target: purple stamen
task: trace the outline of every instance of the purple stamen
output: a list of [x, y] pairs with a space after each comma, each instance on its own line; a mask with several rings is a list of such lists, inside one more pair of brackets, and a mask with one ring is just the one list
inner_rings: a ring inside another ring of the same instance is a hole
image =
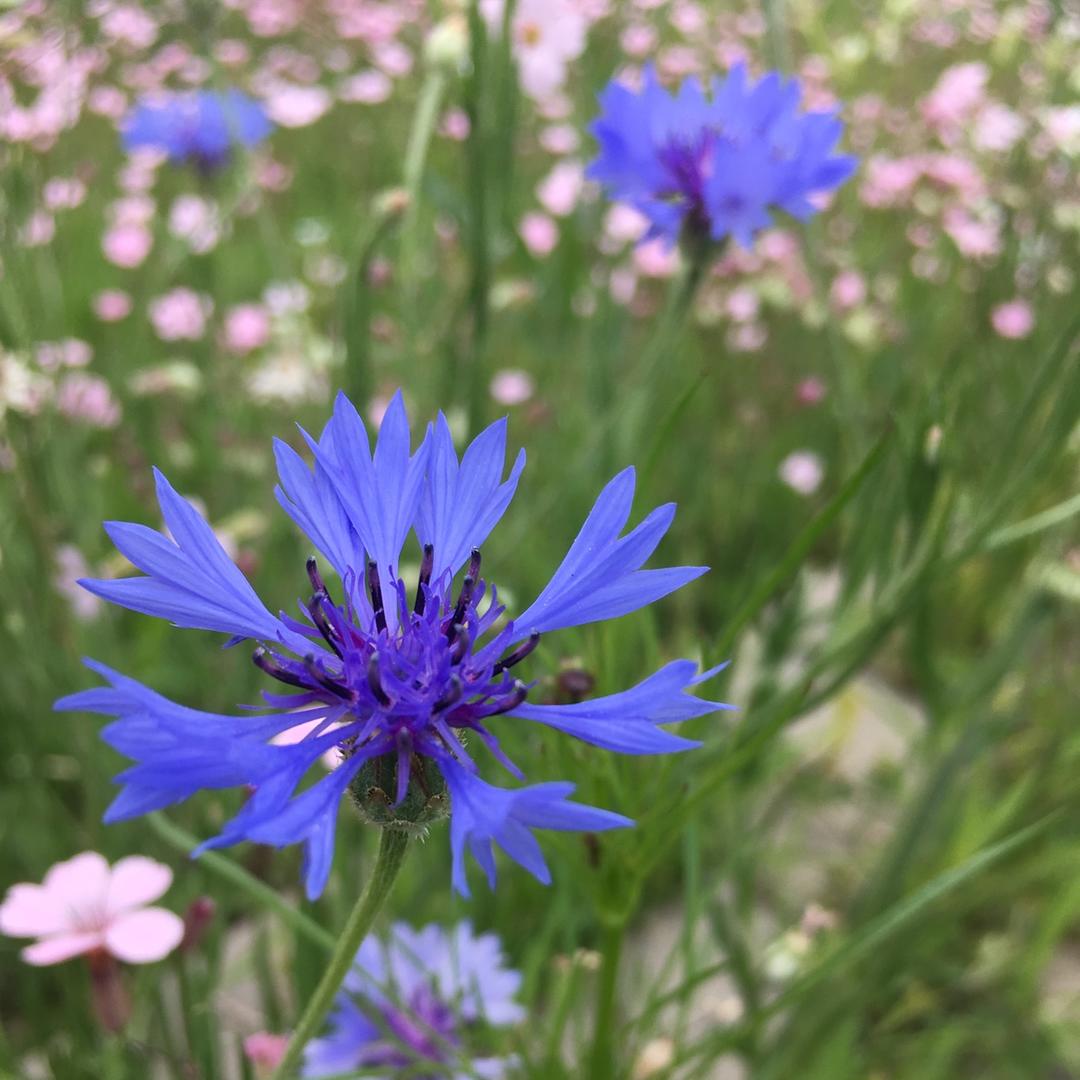
[[514, 650], [507, 657], [493, 665], [493, 675], [497, 675], [515, 665], [527, 657], [537, 647], [541, 635], [535, 631], [530, 634], [528, 639]]
[[387, 627], [382, 592], [377, 566], [374, 561], [370, 561], [367, 566], [367, 582], [374, 614], [376, 626], [380, 632], [385, 631]]
[[414, 605], [415, 614], [422, 615], [426, 605], [426, 590], [429, 585], [434, 565], [434, 546], [429, 543], [424, 545]]

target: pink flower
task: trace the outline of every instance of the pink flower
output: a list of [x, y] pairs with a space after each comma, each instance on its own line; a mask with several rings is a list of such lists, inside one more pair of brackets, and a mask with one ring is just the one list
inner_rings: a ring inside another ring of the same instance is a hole
[[989, 76], [989, 70], [985, 64], [978, 62], [953, 65], [943, 73], [929, 96], [922, 104], [923, 114], [928, 121], [940, 127], [953, 127], [968, 118], [984, 100], [986, 86]]
[[223, 337], [225, 348], [234, 354], [243, 355], [265, 345], [270, 338], [270, 320], [268, 312], [262, 305], [249, 303], [232, 307], [225, 313]]
[[567, 161], [557, 164], [537, 188], [537, 197], [550, 214], [559, 217], [566, 216], [572, 212], [580, 197], [584, 184], [584, 173], [580, 163]]
[[993, 310], [991, 320], [994, 329], [1001, 337], [1009, 339], [1022, 339], [1030, 334], [1034, 326], [1034, 314], [1030, 304], [1023, 299], [1016, 299], [996, 306]]
[[470, 123], [468, 115], [465, 111], [459, 108], [451, 108], [444, 114], [440, 127], [440, 133], [455, 141], [463, 141], [468, 137], [470, 129]]
[[984, 106], [976, 120], [973, 135], [974, 145], [979, 149], [1002, 153], [1010, 151], [1023, 134], [1026, 127], [1026, 121], [1018, 114], [1002, 104], [991, 102]]
[[76, 619], [84, 622], [92, 620], [105, 605], [100, 599], [78, 585], [79, 579], [91, 576], [91, 571], [81, 551], [71, 543], [58, 546], [55, 555], [56, 571], [53, 578], [54, 589], [68, 602]]
[[85, 198], [87, 192], [86, 185], [79, 178], [72, 178], [54, 177], [47, 181], [43, 188], [43, 202], [48, 210], [71, 209], [81, 204]]
[[121, 290], [111, 289], [98, 292], [93, 299], [92, 306], [95, 314], [102, 322], [115, 322], [126, 318], [132, 309], [132, 301], [130, 295]]
[[211, 202], [197, 195], [183, 194], [176, 198], [170, 208], [168, 223], [170, 233], [177, 238], [185, 240], [190, 249], [197, 254], [203, 254], [215, 248], [219, 238], [218, 214], [215, 205]]
[[812, 495], [821, 484], [824, 474], [823, 464], [817, 454], [807, 451], [798, 451], [786, 456], [778, 470], [780, 479], [796, 493], [806, 496]]
[[152, 234], [144, 225], [135, 223], [120, 223], [110, 228], [105, 234], [102, 241], [102, 248], [106, 258], [112, 263], [123, 268], [136, 268], [147, 258], [153, 244]]
[[38, 966], [54, 964], [82, 955], [102, 951], [125, 963], [152, 963], [165, 957], [181, 942], [184, 921], [164, 908], [145, 906], [163, 895], [173, 882], [170, 868], [143, 856], [127, 856], [111, 868], [103, 856], [89, 850], [49, 869], [42, 884], [18, 884], [9, 889], [0, 910], [0, 931], [8, 936], [39, 938], [21, 952], [23, 961]]
[[[588, 23], [579, 6], [570, 0], [520, 0], [514, 11], [511, 29], [512, 51], [517, 64], [522, 87], [526, 94], [538, 100], [551, 96], [564, 84], [568, 63], [580, 56], [584, 49]], [[497, 33], [502, 24], [503, 0], [487, 0], [480, 5], [491, 31]]]
[[108, 383], [100, 376], [83, 372], [65, 375], [58, 385], [56, 403], [58, 409], [64, 416], [104, 429], [116, 427], [121, 417], [121, 408], [112, 396]]
[[496, 373], [490, 384], [490, 392], [493, 399], [499, 404], [505, 406], [511, 406], [521, 404], [529, 400], [535, 392], [535, 385], [533, 379], [527, 372], [517, 369], [506, 369]]
[[308, 126], [322, 117], [329, 110], [333, 100], [329, 91], [320, 86], [301, 86], [282, 83], [273, 88], [266, 102], [267, 113], [275, 122], [284, 127], [294, 128]]
[[809, 376], [799, 382], [796, 391], [796, 398], [799, 403], [806, 406], [813, 406], [819, 404], [825, 397], [827, 393], [827, 387], [823, 380], [816, 376]]
[[857, 271], [847, 270], [842, 272], [833, 280], [830, 290], [830, 299], [834, 307], [839, 311], [847, 311], [861, 304], [866, 296], [867, 292], [865, 279]]
[[378, 69], [368, 69], [350, 77], [341, 84], [338, 95], [341, 101], [368, 104], [380, 103], [388, 99], [392, 91], [392, 82], [388, 75]]
[[573, 153], [580, 146], [580, 137], [577, 128], [570, 124], [560, 123], [545, 127], [540, 133], [539, 140], [542, 147], [551, 154], [562, 155]]
[[652, 52], [658, 41], [657, 31], [652, 27], [646, 24], [632, 24], [622, 31], [620, 38], [620, 43], [624, 52], [630, 57], [641, 58]]
[[1001, 245], [999, 226], [994, 222], [980, 220], [963, 207], [949, 207], [943, 217], [943, 229], [956, 245], [961, 254], [969, 258], [992, 258], [1000, 253]]
[[289, 1039], [287, 1035], [261, 1031], [246, 1037], [243, 1042], [244, 1054], [260, 1074], [262, 1070], [271, 1071], [279, 1065], [284, 1055]]
[[21, 230], [20, 237], [21, 244], [26, 247], [38, 247], [46, 245], [51, 242], [55, 234], [55, 220], [51, 214], [43, 210], [36, 210], [29, 218]]
[[758, 296], [751, 287], [743, 285], [737, 288], [728, 296], [725, 306], [728, 315], [734, 322], [741, 323], [749, 322], [755, 319], [759, 312], [760, 304]]
[[632, 258], [635, 269], [646, 277], [667, 278], [672, 276], [678, 268], [678, 253], [676, 248], [668, 246], [661, 237], [635, 247]]
[[208, 299], [185, 287], [178, 287], [150, 302], [149, 309], [150, 319], [159, 338], [165, 341], [188, 340], [198, 340], [204, 335], [206, 319], [213, 307]]
[[558, 227], [553, 219], [547, 215], [535, 212], [529, 212], [524, 215], [519, 225], [519, 234], [530, 253], [538, 257], [544, 257], [551, 253], [558, 241]]

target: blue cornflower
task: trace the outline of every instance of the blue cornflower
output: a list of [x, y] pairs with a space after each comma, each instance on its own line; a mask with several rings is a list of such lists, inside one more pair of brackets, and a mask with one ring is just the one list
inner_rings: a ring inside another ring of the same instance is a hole
[[496, 1027], [514, 1024], [525, 1016], [524, 1010], [514, 999], [521, 985], [521, 974], [506, 966], [498, 938], [492, 934], [475, 935], [467, 921], [448, 932], [433, 924], [418, 931], [396, 922], [386, 943], [370, 936], [362, 944], [353, 967], [335, 1001], [328, 1035], [310, 1042], [305, 1051], [303, 1077], [339, 1077], [361, 1069], [408, 1069], [431, 1080], [455, 1080], [473, 1077], [498, 1080], [513, 1063], [513, 1059], [475, 1056], [471, 1037], [481, 1025]]
[[651, 67], [646, 68], [639, 93], [612, 80], [600, 95], [601, 114], [591, 127], [601, 150], [588, 169], [589, 177], [603, 184], [611, 198], [628, 203], [645, 215], [652, 225], [646, 238], [664, 237], [672, 244], [688, 233], [690, 239], [720, 241], [731, 235], [746, 248], [752, 245], [754, 234], [771, 223], [770, 211], [778, 209], [804, 220], [816, 210], [808, 197], [835, 188], [849, 177], [857, 164], [855, 157], [831, 154], [843, 128], [833, 112], [798, 112], [802, 89], [794, 78], [786, 83], [775, 71], [750, 84], [743, 64], [737, 64], [724, 80], [714, 79], [709, 98], [696, 78], [686, 78], [674, 95], [663, 88]]
[[141, 99], [125, 120], [122, 129], [123, 144], [126, 150], [149, 148], [164, 152], [174, 164], [190, 163], [205, 171], [211, 171], [225, 164], [235, 146], [250, 148], [265, 139], [273, 127], [260, 103], [237, 90], [231, 89], [224, 93], [204, 90], [196, 92], [153, 96]]
[[[501, 750], [494, 731], [504, 715], [541, 723], [595, 745], [630, 754], [671, 752], [699, 745], [658, 727], [722, 708], [685, 692], [705, 678], [689, 660], [674, 661], [627, 691], [577, 704], [547, 705], [528, 702], [530, 685], [512, 673], [547, 632], [623, 615], [659, 599], [704, 573], [703, 566], [640, 570], [674, 519], [672, 503], [657, 509], [621, 538], [631, 508], [635, 472], [626, 468], [605, 487], [566, 556], [541, 594], [517, 619], [507, 621], [495, 590], [482, 579], [480, 547], [511, 502], [525, 459], [522, 450], [504, 481], [506, 420], [486, 428], [459, 458], [441, 413], [414, 452], [400, 391], [385, 414], [373, 454], [361, 416], [342, 394], [319, 440], [303, 433], [315, 460], [311, 468], [285, 443], [277, 441], [278, 501], [335, 570], [340, 583], [327, 585], [313, 556], [307, 563], [310, 597], [298, 606], [301, 619], [271, 614], [223, 550], [207, 522], [156, 472], [157, 495], [169, 537], [143, 525], [108, 521], [105, 528], [117, 547], [146, 577], [81, 582], [90, 592], [125, 607], [193, 627], [258, 641], [254, 663], [290, 691], [263, 695], [273, 712], [234, 717], [191, 710], [98, 663], [87, 662], [112, 685], [64, 697], [57, 708], [89, 710], [119, 718], [102, 732], [106, 742], [136, 762], [117, 777], [124, 787], [106, 813], [106, 821], [123, 820], [178, 802], [200, 789], [248, 786], [255, 790], [240, 811], [206, 847], [248, 840], [277, 846], [304, 843], [307, 894], [321, 894], [331, 866], [338, 803], [347, 790], [367, 821], [416, 831], [450, 811], [454, 886], [468, 896], [463, 854], [468, 847], [494, 884], [493, 841], [545, 884], [550, 876], [531, 828], [599, 831], [633, 824], [622, 815], [569, 802], [572, 783], [547, 783], [507, 790], [482, 781], [470, 752], [482, 744], [517, 778], [523, 775]], [[409, 531], [415, 531], [422, 552], [414, 591], [397, 574]], [[308, 769], [330, 749], [341, 759], [330, 774], [296, 794]]]

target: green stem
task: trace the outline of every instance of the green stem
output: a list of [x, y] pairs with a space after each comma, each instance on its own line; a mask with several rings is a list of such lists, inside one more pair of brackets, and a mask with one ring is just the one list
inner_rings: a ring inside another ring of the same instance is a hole
[[617, 1074], [615, 1055], [615, 1025], [617, 998], [617, 981], [626, 925], [622, 921], [609, 924], [604, 928], [602, 946], [602, 960], [597, 985], [594, 1036], [591, 1064], [588, 1074], [591, 1080], [613, 1080]]
[[[300, 935], [327, 951], [334, 949], [334, 939], [331, 934], [290, 904], [273, 889], [231, 860], [217, 853], [208, 851], [197, 856], [199, 864], [238, 887], [258, 902], [274, 911]], [[148, 823], [161, 839], [188, 856], [199, 843], [196, 838], [171, 822], [160, 813], [156, 812], [147, 816]]]
[[409, 133], [403, 169], [403, 183], [408, 200], [403, 219], [401, 240], [402, 248], [401, 264], [407, 299], [411, 302], [415, 302], [417, 256], [417, 225], [421, 188], [428, 151], [438, 118], [447, 83], [446, 76], [441, 68], [436, 66], [431, 68], [425, 76]]
[[272, 1076], [272, 1080], [293, 1080], [305, 1046], [319, 1031], [347, 974], [352, 966], [361, 943], [370, 931], [376, 917], [389, 893], [403, 862], [409, 843], [408, 834], [400, 830], [385, 828], [381, 831], [380, 844], [376, 862], [369, 880], [348, 918], [315, 993], [309, 1001], [292, 1035], [284, 1056]]

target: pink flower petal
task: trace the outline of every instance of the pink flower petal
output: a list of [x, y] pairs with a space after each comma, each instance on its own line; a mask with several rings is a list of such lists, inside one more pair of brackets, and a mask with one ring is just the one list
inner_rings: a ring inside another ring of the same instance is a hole
[[107, 916], [114, 916], [157, 900], [167, 891], [174, 877], [170, 868], [149, 858], [137, 855], [124, 858], [114, 865], [107, 892], [106, 909]]
[[94, 909], [103, 903], [108, 886], [110, 874], [109, 864], [103, 856], [96, 852], [88, 851], [76, 856], [69, 860], [55, 864], [45, 875], [43, 887], [59, 901], [80, 912]]
[[182, 940], [184, 929], [183, 920], [175, 914], [162, 908], [152, 907], [121, 915], [110, 924], [105, 933], [105, 945], [109, 952], [119, 960], [129, 963], [150, 963], [161, 959], [170, 953]]
[[84, 932], [58, 935], [44, 939], [29, 946], [22, 951], [21, 956], [25, 962], [37, 966], [45, 966], [59, 963], [101, 947], [105, 938], [100, 932]]
[[17, 884], [9, 890], [0, 909], [0, 933], [15, 937], [42, 936], [64, 932], [71, 928], [68, 907], [40, 885], [30, 884]]

